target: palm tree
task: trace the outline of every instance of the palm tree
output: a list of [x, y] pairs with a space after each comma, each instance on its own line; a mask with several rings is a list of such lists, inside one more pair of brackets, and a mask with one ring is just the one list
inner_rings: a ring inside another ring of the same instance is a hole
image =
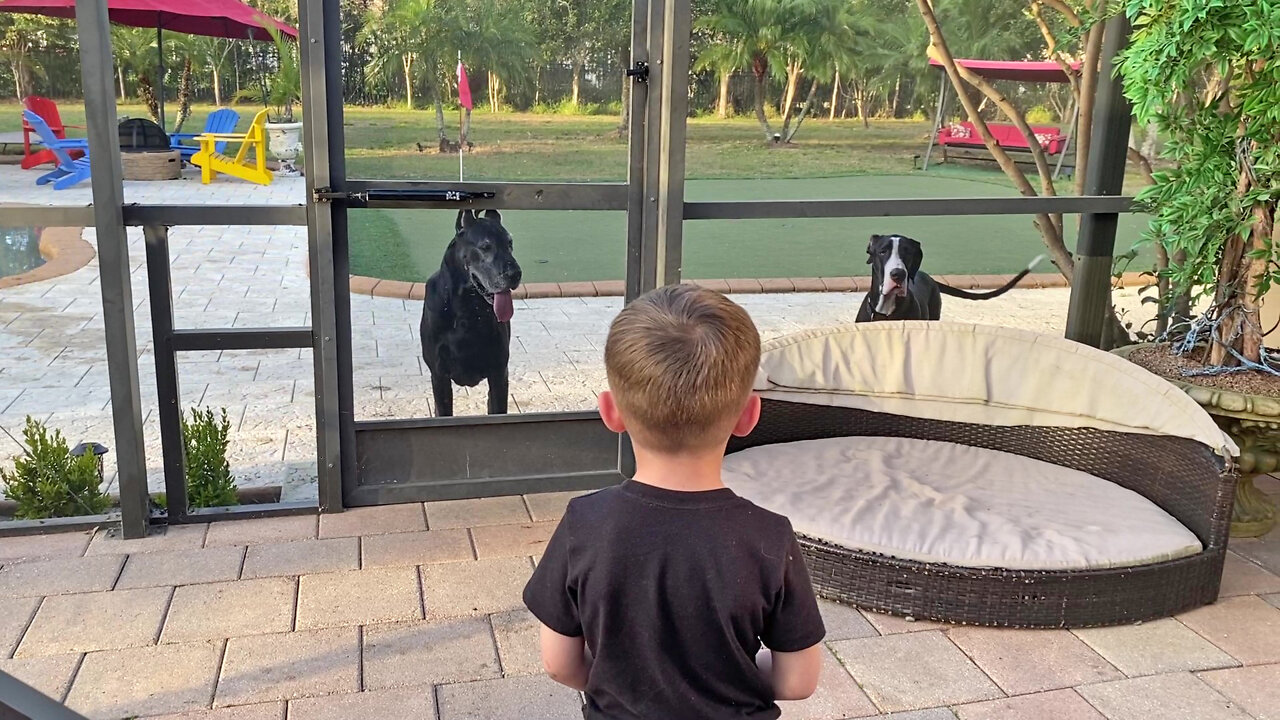
[[150, 31], [139, 28], [111, 25], [112, 43], [119, 72], [120, 84], [124, 86], [124, 75], [132, 73], [136, 79], [137, 93], [152, 120], [159, 123], [159, 106], [152, 79], [158, 65], [158, 56], [154, 34]]
[[[804, 0], [717, 0], [710, 14], [697, 20], [696, 26], [723, 39], [724, 48], [708, 49], [711, 54], [705, 62], [708, 67], [731, 65], [750, 68], [754, 81], [753, 104], [756, 117], [767, 142], [774, 142], [775, 135], [765, 111], [765, 95], [766, 83], [771, 76], [778, 77], [787, 64], [798, 7]], [[716, 62], [715, 55], [720, 55], [720, 62]]]
[[784, 142], [791, 142], [812, 107], [820, 84], [833, 81], [840, 67], [852, 68], [870, 44], [873, 36], [868, 27], [863, 26], [866, 16], [858, 12], [856, 6], [847, 0], [819, 0], [804, 9], [799, 21], [794, 51], [811, 79], [807, 96], [793, 126], [789, 107], [784, 113], [782, 134]]

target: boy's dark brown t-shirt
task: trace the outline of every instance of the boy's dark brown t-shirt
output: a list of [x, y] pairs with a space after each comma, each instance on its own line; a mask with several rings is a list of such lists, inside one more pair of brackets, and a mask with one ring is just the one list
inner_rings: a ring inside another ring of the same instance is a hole
[[587, 688], [587, 716], [590, 720], [776, 718], [780, 715], [771, 687], [758, 671], [754, 659], [762, 644], [778, 652], [797, 652], [819, 643], [826, 634], [804, 562], [788, 518], [760, 508], [727, 489], [681, 493], [628, 480], [623, 484], [572, 500], [523, 594], [525, 604], [542, 623], [564, 636], [584, 637], [594, 657]]

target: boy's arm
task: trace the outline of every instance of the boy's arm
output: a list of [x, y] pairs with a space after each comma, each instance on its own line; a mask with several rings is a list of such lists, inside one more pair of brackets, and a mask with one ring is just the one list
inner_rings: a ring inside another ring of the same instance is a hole
[[[816, 689], [822, 663], [822, 650], [821, 642], [825, 635], [825, 629], [799, 545], [792, 532], [784, 563], [781, 586], [767, 615], [761, 638], [764, 645], [772, 651], [766, 672], [778, 700], [799, 700], [809, 697]], [[765, 664], [758, 662], [764, 672]]]
[[557, 682], [579, 691], [585, 691], [591, 665], [591, 657], [582, 636], [574, 637], [562, 635], [545, 625], [541, 625], [540, 638], [541, 652], [544, 668], [550, 677]]
[[775, 699], [785, 701], [806, 699], [816, 691], [822, 664], [822, 644], [816, 644], [806, 649], [795, 652], [775, 652], [764, 648], [757, 657], [757, 665], [774, 690]]

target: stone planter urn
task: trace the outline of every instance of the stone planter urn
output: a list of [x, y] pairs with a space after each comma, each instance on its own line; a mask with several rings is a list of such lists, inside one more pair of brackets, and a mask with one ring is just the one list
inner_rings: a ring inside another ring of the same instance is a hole
[[[1236, 467], [1239, 473], [1231, 522], [1231, 536], [1245, 538], [1264, 536], [1276, 526], [1276, 509], [1272, 500], [1254, 485], [1255, 476], [1275, 472], [1280, 466], [1280, 400], [1273, 398], [1196, 385], [1191, 379], [1164, 378], [1185, 392], [1211, 415], [1220, 428], [1241, 448]], [[1111, 352], [1126, 358], [1138, 345], [1115, 349]]]
[[276, 174], [288, 177], [296, 176], [300, 174], [294, 163], [299, 153], [302, 149], [302, 130], [303, 124], [299, 122], [287, 123], [280, 123], [268, 122], [265, 127], [268, 138], [268, 144], [272, 155], [279, 163], [280, 167]]

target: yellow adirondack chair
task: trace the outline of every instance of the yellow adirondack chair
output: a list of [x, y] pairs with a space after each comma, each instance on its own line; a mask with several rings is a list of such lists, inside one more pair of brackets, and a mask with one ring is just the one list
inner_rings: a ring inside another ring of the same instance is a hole
[[[202, 168], [202, 184], [209, 184], [219, 174], [231, 175], [256, 184], [269, 185], [273, 179], [273, 174], [266, 166], [266, 149], [267, 145], [265, 129], [267, 114], [265, 109], [256, 114], [245, 133], [214, 133], [198, 135], [195, 139], [199, 144], [200, 150], [193, 156], [191, 163]], [[217, 152], [215, 147], [218, 142], [238, 142], [240, 146], [234, 158]], [[247, 158], [251, 150], [254, 156], [252, 162]]]

